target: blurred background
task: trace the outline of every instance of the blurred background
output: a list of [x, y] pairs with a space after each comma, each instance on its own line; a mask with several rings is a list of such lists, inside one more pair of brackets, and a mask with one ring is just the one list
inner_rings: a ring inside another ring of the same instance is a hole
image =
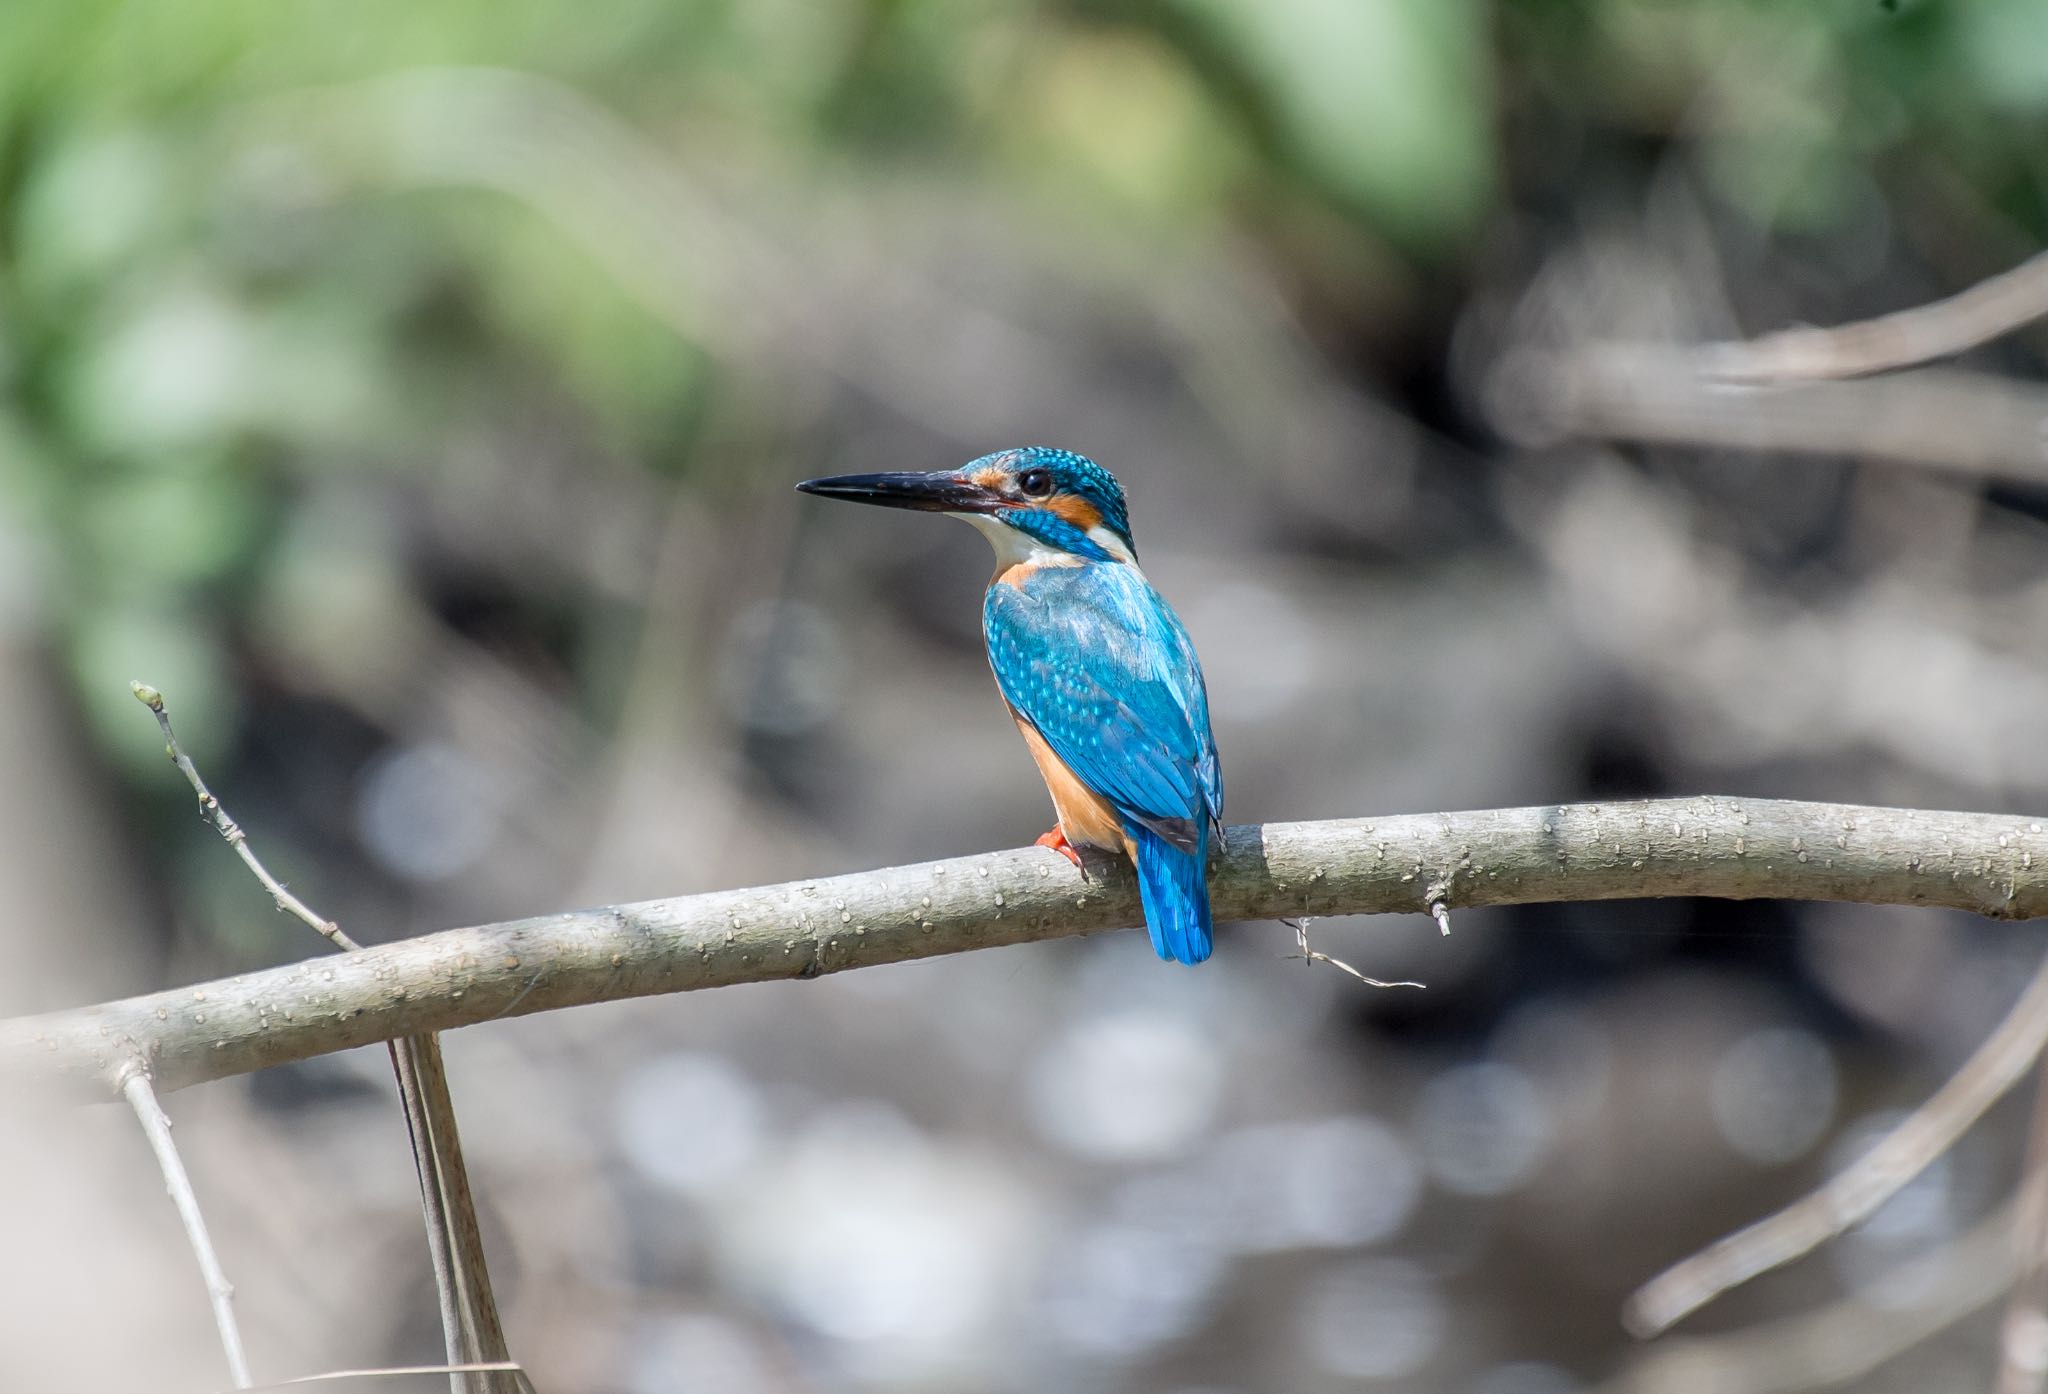
[[[986, 547], [965, 528], [799, 498], [792, 481], [835, 471], [940, 467], [1025, 442], [1086, 451], [1127, 483], [1142, 554], [1204, 653], [1235, 822], [1706, 792], [2017, 811], [2048, 803], [2048, 487], [2037, 438], [1985, 470], [1930, 470], [1842, 435], [1734, 453], [1669, 425], [1653, 447], [1590, 438], [1504, 365], [1606, 341], [1694, 343], [1884, 312], [1954, 292], [2035, 252], [2048, 228], [2048, 9], [2037, 0], [1173, 0], [759, 0], [16, 2], [0, 7], [0, 874], [8, 899], [0, 1009], [41, 1010], [321, 953], [199, 821], [128, 681], [159, 685], [199, 766], [296, 891], [369, 942], [542, 910], [796, 878], [1026, 843], [1051, 817], [979, 652]], [[1379, 994], [1295, 959], [1286, 927], [1236, 925], [1203, 971], [1169, 969], [1130, 933], [466, 1029], [446, 1045], [512, 1345], [546, 1392], [736, 1394], [853, 1390], [1230, 1394], [1393, 1388], [1479, 1394], [1980, 1386], [1995, 1361], [1995, 1308], [1914, 1344], [1951, 1277], [1896, 1269], [1994, 1215], [2016, 1174], [2025, 1106], [2008, 1106], [1857, 1234], [1709, 1310], [1682, 1385], [1620, 1331], [1621, 1298], [1657, 1268], [1816, 1183], [1938, 1084], [2007, 1009], [2040, 956], [2038, 931], [1919, 910], [1670, 902], [1458, 912], [1447, 940], [1421, 915], [1316, 924], [1317, 946], [1427, 991]], [[413, 1176], [382, 1050], [197, 1088], [166, 1100], [232, 1276], [259, 1377], [439, 1358]], [[211, 1389], [223, 1383], [201, 1286], [132, 1119], [109, 1107], [0, 1129], [0, 1381], [21, 1390]], [[2025, 415], [2048, 336], [2029, 330], [1969, 356], [1972, 381]], [[1875, 389], [1935, 435], [1989, 428], [1900, 377]], [[1836, 1342], [1754, 1325], [1821, 1312]]]

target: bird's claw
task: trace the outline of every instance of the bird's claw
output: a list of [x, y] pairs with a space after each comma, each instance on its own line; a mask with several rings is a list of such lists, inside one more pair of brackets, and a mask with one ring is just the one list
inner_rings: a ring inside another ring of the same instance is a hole
[[1076, 869], [1085, 872], [1085, 867], [1080, 854], [1068, 841], [1062, 828], [1057, 826], [1035, 839], [1035, 845], [1049, 848], [1059, 853], [1072, 863]]

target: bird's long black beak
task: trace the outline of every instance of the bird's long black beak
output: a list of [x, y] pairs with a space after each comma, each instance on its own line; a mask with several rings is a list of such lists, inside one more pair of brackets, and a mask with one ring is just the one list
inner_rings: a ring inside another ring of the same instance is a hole
[[799, 491], [832, 498], [912, 510], [970, 513], [990, 513], [1012, 505], [1008, 499], [955, 471], [931, 472], [889, 472], [840, 476], [805, 481], [795, 485]]

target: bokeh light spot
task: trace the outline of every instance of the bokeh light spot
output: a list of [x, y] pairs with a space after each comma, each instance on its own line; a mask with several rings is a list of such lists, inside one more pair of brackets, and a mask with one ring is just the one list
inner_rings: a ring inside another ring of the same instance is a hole
[[1711, 1081], [1711, 1104], [1716, 1124], [1729, 1146], [1742, 1156], [1761, 1163], [1781, 1163], [1803, 1155], [1817, 1142], [1835, 1116], [1837, 1081], [1832, 1057], [1824, 1043], [1811, 1033], [1802, 1029], [1773, 1027], [1752, 1032], [1731, 1045], [1716, 1064]]
[[472, 866], [494, 841], [502, 824], [504, 779], [453, 744], [431, 740], [392, 749], [374, 761], [365, 775], [357, 804], [357, 832], [366, 849], [387, 869], [409, 880], [428, 882], [450, 879]]
[[1392, 1379], [1412, 1375], [1424, 1367], [1440, 1349], [1449, 1328], [1449, 1309], [1441, 1293], [1423, 1270], [1411, 1261], [1386, 1259], [1347, 1264], [1317, 1278], [1299, 1306], [1303, 1342], [1316, 1361], [1337, 1375], [1355, 1379]]
[[620, 1088], [616, 1105], [616, 1125], [622, 1151], [642, 1174], [663, 1185], [694, 1196], [706, 1196], [734, 1178], [760, 1150], [765, 1131], [761, 1093], [741, 1072], [719, 1057], [678, 1052], [647, 1061], [629, 1074]]
[[1454, 1192], [1478, 1196], [1502, 1195], [1517, 1189], [1529, 1181], [1545, 1156], [1554, 1130], [1550, 1109], [1528, 1076], [1519, 1069], [1499, 1063], [1485, 1062], [1454, 1066], [1431, 1080], [1422, 1093], [1416, 1123], [1418, 1138], [1429, 1173], [1441, 1185]]
[[1033, 1067], [1028, 1083], [1031, 1116], [1043, 1135], [1066, 1149], [1091, 1158], [1128, 1161], [1157, 1159], [1182, 1149], [1210, 1125], [1220, 1097], [1222, 1064], [1217, 1046], [1192, 1023], [1163, 1013], [1125, 1013], [1084, 1021], [1057, 1038]]

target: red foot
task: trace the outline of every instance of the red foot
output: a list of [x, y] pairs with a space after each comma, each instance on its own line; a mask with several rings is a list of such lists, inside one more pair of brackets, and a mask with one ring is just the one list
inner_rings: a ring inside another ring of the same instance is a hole
[[1062, 828], [1057, 826], [1035, 839], [1035, 845], [1047, 847], [1061, 854], [1078, 869], [1085, 870], [1080, 854], [1068, 841]]

